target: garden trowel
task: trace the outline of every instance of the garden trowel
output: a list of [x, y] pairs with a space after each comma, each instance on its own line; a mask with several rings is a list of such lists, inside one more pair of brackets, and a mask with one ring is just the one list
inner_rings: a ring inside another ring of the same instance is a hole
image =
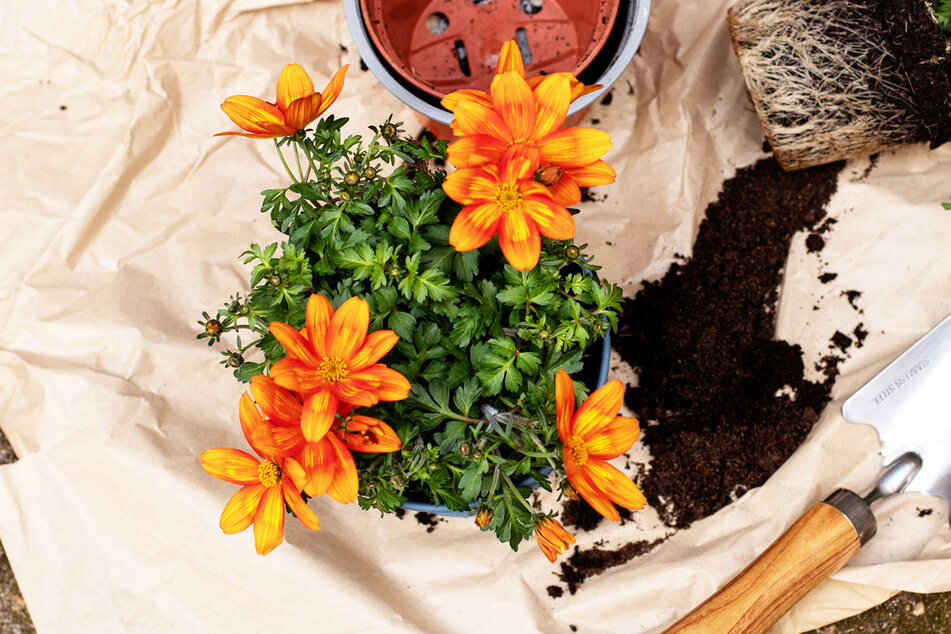
[[749, 566], [713, 596], [665, 632], [670, 633], [763, 633], [817, 584], [846, 564], [876, 532], [876, 520], [869, 506], [878, 499], [908, 490], [938, 496], [951, 503], [951, 316], [947, 317], [849, 398], [841, 408], [846, 421], [869, 424], [878, 429], [884, 465], [876, 485], [864, 496], [842, 488], [811, 508]]

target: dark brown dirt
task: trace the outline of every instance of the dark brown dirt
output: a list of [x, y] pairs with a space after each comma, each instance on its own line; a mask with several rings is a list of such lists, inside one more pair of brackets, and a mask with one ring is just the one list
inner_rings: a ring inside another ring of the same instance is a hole
[[801, 348], [774, 338], [776, 299], [791, 238], [798, 231], [811, 231], [818, 237], [817, 227], [825, 218], [825, 206], [835, 190], [841, 163], [795, 172], [784, 172], [772, 158], [740, 170], [724, 185], [718, 200], [707, 208], [690, 260], [674, 264], [662, 280], [647, 284], [625, 307], [616, 346], [622, 357], [639, 371], [640, 386], [627, 390], [626, 404], [647, 424], [643, 437], [652, 454], [651, 467], [642, 483], [649, 502], [669, 525], [683, 527], [716, 511], [752, 487], [761, 485], [803, 441], [829, 398], [839, 358], [831, 354], [824, 361], [825, 380], [819, 383], [806, 380]]

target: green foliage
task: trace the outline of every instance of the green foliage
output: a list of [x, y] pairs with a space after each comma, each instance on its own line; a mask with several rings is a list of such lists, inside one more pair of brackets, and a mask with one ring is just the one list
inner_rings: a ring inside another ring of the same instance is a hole
[[933, 5], [934, 12], [939, 26], [946, 31], [951, 32], [951, 0], [934, 0]]
[[397, 125], [387, 120], [365, 144], [360, 136], [342, 137], [343, 119], [326, 118], [313, 129], [280, 141], [278, 151], [290, 147], [304, 159], [290, 186], [264, 191], [261, 209], [286, 238], [280, 244], [252, 245], [242, 256], [251, 270], [248, 296], [234, 295], [212, 319], [206, 312], [200, 322], [210, 343], [219, 343], [222, 334], [249, 331], [251, 339], [221, 353], [240, 381], [265, 371], [286, 353], [266, 329], [272, 320], [303, 327], [306, 302], [311, 293], [323, 293], [336, 308], [352, 295], [369, 301], [371, 330], [393, 329], [401, 339], [382, 361], [408, 378], [413, 388], [406, 401], [382, 403], [364, 412], [388, 422], [404, 443], [394, 454], [354, 454], [360, 474], [360, 506], [390, 513], [409, 498], [474, 512], [480, 503], [493, 510], [488, 528], [514, 547], [532, 533], [533, 512], [525, 500], [532, 490], [520, 484], [530, 475], [549, 488], [540, 470], [549, 466], [562, 476], [560, 449], [554, 418], [553, 385], [555, 370], [579, 371], [584, 350], [616, 324], [622, 291], [583, 272], [577, 261], [584, 248], [544, 239], [541, 260], [535, 270], [518, 272], [506, 263], [495, 240], [476, 252], [457, 253], [448, 243], [449, 228], [459, 208], [440, 189], [446, 173], [433, 167], [434, 160], [446, 160], [446, 143], [382, 135]]

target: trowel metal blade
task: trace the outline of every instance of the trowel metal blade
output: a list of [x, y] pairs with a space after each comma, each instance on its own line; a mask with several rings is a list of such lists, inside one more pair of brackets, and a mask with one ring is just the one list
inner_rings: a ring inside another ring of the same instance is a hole
[[922, 467], [905, 490], [940, 496], [951, 504], [951, 316], [948, 316], [915, 343], [849, 398], [842, 406], [843, 417], [849, 422], [870, 424], [876, 428], [880, 439], [884, 466], [907, 452], [915, 452], [922, 458]]

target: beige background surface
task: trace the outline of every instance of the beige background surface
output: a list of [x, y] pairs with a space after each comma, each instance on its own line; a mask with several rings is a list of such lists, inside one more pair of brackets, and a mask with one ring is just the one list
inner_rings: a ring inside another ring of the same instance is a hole
[[[316, 535], [290, 522], [283, 545], [265, 559], [254, 554], [251, 535], [223, 536], [217, 518], [232, 488], [203, 474], [196, 455], [210, 446], [243, 446], [236, 418], [240, 388], [196, 336], [196, 318], [248, 283], [237, 256], [252, 242], [279, 239], [259, 209], [258, 191], [284, 183], [270, 143], [210, 135], [232, 127], [217, 106], [226, 95], [244, 93], [270, 97], [283, 64], [301, 62], [319, 87], [345, 62], [353, 66], [333, 113], [352, 117], [348, 130], [356, 133], [392, 111], [418, 130], [412, 114], [360, 67], [338, 3], [235, 0], [230, 2], [10, 0], [0, 6], [1, 220], [5, 233], [0, 264], [0, 424], [21, 460], [0, 468], [0, 534], [39, 632], [280, 631], [544, 632], [659, 631], [743, 567], [806, 508], [838, 485], [865, 488], [878, 470], [877, 442], [871, 430], [845, 423], [837, 412], [840, 401], [951, 310], [951, 213], [939, 207], [950, 191], [951, 148], [908, 147], [882, 156], [867, 174], [868, 160], [853, 160], [844, 171], [828, 213], [838, 220], [821, 253], [807, 253], [802, 235], [793, 240], [778, 312], [778, 336], [803, 345], [808, 363], [827, 353], [830, 335], [862, 323], [870, 333], [864, 347], [850, 351], [831, 403], [809, 440], [769, 482], [715, 515], [673, 536], [648, 555], [586, 582], [576, 595], [551, 600], [544, 588], [557, 581], [553, 567], [529, 544], [516, 554], [462, 520], [439, 523], [435, 530], [319, 500], [311, 503], [325, 527]], [[745, 96], [724, 23], [726, 0], [656, 1], [641, 52], [615, 87], [613, 102], [589, 112], [615, 139], [608, 159], [621, 173], [617, 185], [600, 188], [579, 219], [579, 241], [591, 243], [605, 274], [633, 296], [642, 280], [661, 277], [677, 253], [687, 254], [706, 206], [733, 171], [762, 157], [762, 132]], [[899, 590], [951, 590], [951, 535], [943, 502], [906, 494], [880, 511], [881, 534], [853, 564], [818, 589], [775, 628], [792, 633], [862, 610]], [[579, 536], [579, 542], [618, 544], [657, 534], [656, 514], [646, 511], [633, 523]], [[839, 293], [860, 290], [859, 313]], [[839, 276], [824, 286], [816, 278], [827, 270]], [[925, 504], [936, 513], [917, 518]]]

